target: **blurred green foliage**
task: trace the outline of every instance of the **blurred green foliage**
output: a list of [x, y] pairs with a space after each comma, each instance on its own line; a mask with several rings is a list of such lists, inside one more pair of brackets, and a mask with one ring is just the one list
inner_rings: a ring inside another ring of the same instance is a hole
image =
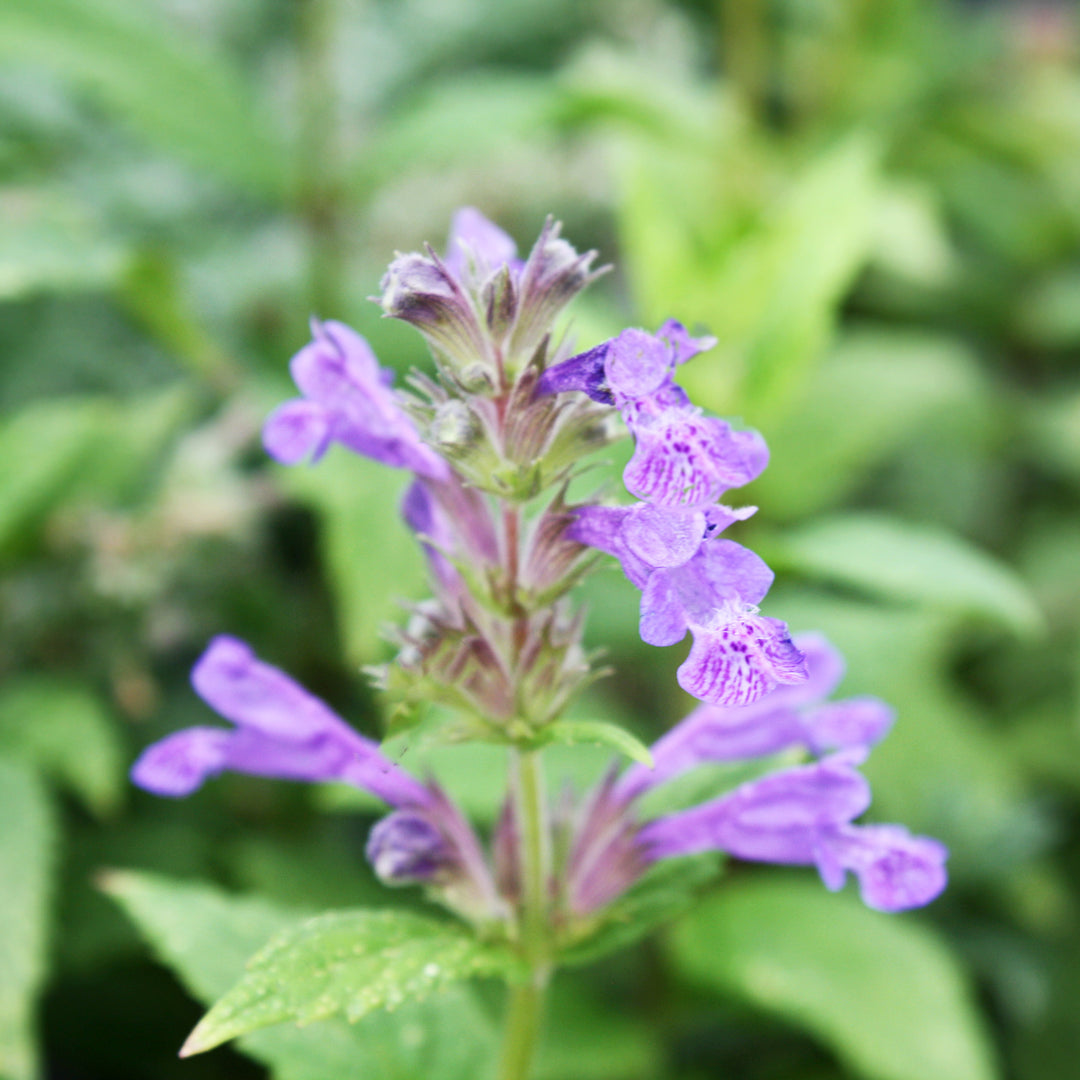
[[[177, 805], [129, 791], [123, 772], [143, 744], [208, 715], [186, 684], [186, 670], [213, 632], [240, 634], [372, 734], [383, 722], [358, 667], [385, 655], [378, 628], [423, 592], [421, 564], [395, 512], [404, 478], [337, 454], [313, 471], [270, 468], [257, 445], [262, 416], [289, 392], [286, 365], [312, 313], [351, 321], [399, 371], [425, 361], [419, 339], [366, 302], [393, 250], [443, 238], [453, 207], [472, 202], [526, 243], [549, 211], [617, 268], [575, 309], [570, 329], [585, 346], [626, 326], [676, 317], [716, 333], [721, 346], [682, 370], [696, 400], [763, 430], [773, 462], [744, 498], [762, 510], [739, 534], [779, 571], [765, 612], [831, 635], [850, 661], [845, 691], [885, 696], [899, 710], [899, 725], [868, 763], [879, 815], [940, 836], [953, 848], [951, 890], [927, 912], [887, 920], [768, 868], [687, 866], [629, 898], [622, 943], [636, 943], [559, 977], [539, 1073], [547, 1080], [640, 1078], [1063, 1080], [1080, 1076], [1080, 154], [1080, 27], [1072, 5], [894, 0], [547, 0], [0, 0], [0, 1076], [1, 1080], [379, 1076], [448, 1080], [479, 1075], [492, 1046], [496, 1001], [483, 985], [360, 1024], [273, 1029], [184, 1064], [174, 1054], [204, 1005], [234, 982], [245, 959], [282, 925], [321, 908], [416, 902], [377, 887], [360, 854], [373, 806], [340, 794], [230, 776]], [[637, 640], [635, 591], [612, 569], [586, 584], [592, 643], [606, 646], [618, 675], [598, 685], [573, 722], [623, 723], [648, 742], [689, 708], [672, 679], [680, 650], [650, 650]], [[493, 818], [506, 761], [498, 748], [411, 747], [393, 752], [436, 773], [481, 821]], [[552, 746], [548, 770], [583, 785], [604, 767], [601, 749]], [[640, 936], [702, 889], [708, 897], [659, 939]]]

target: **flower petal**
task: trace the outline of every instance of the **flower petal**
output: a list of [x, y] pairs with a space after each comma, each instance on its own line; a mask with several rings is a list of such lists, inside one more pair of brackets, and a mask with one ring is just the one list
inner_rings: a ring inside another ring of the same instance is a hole
[[677, 673], [679, 685], [690, 694], [710, 704], [726, 706], [747, 706], [759, 700], [779, 683], [797, 682], [805, 678], [805, 666], [801, 655], [789, 638], [786, 624], [779, 620], [758, 616], [746, 616], [729, 621], [715, 629], [705, 629], [690, 623], [694, 641], [689, 654]]
[[517, 257], [517, 246], [512, 238], [474, 207], [466, 206], [457, 210], [452, 220], [444, 262], [448, 269], [460, 278], [467, 268], [471, 257], [481, 278], [491, 271], [509, 263]]
[[647, 397], [657, 392], [671, 377], [673, 363], [670, 350], [660, 339], [639, 329], [626, 329], [611, 341], [605, 360], [605, 371], [608, 388], [612, 391], [616, 404], [621, 407], [626, 402]]
[[928, 904], [942, 892], [947, 882], [945, 866], [949, 851], [939, 842], [928, 837], [912, 836], [903, 826], [891, 825], [841, 827], [820, 840], [819, 866], [829, 888], [839, 888], [843, 883], [843, 870], [851, 870], [858, 876], [862, 899], [869, 907], [886, 912], [899, 911]]
[[652, 567], [676, 567], [688, 562], [702, 544], [706, 528], [706, 515], [700, 511], [667, 510], [647, 504], [640, 504], [624, 519], [622, 531], [627, 545], [632, 552]]
[[870, 746], [881, 740], [888, 732], [895, 720], [895, 711], [880, 699], [869, 697], [857, 697], [824, 704], [804, 714], [803, 723], [808, 745], [816, 753], [852, 746]]
[[736, 432], [723, 420], [702, 416], [694, 408], [668, 408], [651, 415], [644, 409], [623, 413], [636, 440], [634, 454], [623, 472], [624, 485], [635, 497], [663, 506], [703, 507], [713, 503], [728, 489], [742, 486], [758, 476], [767, 464], [768, 454], [764, 441], [756, 431]]
[[606, 341], [599, 345], [547, 369], [538, 380], [535, 392], [540, 395], [572, 391], [584, 392], [593, 400], [603, 404], [612, 404], [615, 400], [606, 383], [605, 359], [612, 342]]
[[656, 336], [665, 340], [670, 349], [675, 363], [680, 364], [684, 363], [695, 356], [714, 347], [717, 343], [717, 338], [707, 335], [697, 338], [691, 337], [683, 324], [673, 319], [668, 319], [659, 328]]
[[331, 419], [323, 406], [313, 401], [295, 399], [284, 403], [272, 412], [265, 422], [262, 433], [263, 445], [267, 453], [276, 460], [286, 465], [295, 465], [305, 460], [316, 461], [322, 456], [331, 440]]
[[174, 734], [148, 747], [140, 756], [131, 770], [131, 779], [138, 786], [159, 796], [172, 797], [185, 797], [199, 788], [205, 780], [217, 775], [227, 767], [228, 748], [231, 732], [219, 728], [195, 727]]
[[814, 864], [817, 843], [822, 832], [846, 824], [865, 810], [870, 802], [870, 786], [849, 761], [833, 757], [814, 764], [788, 769], [745, 784], [727, 795], [694, 808], [661, 818], [644, 826], [639, 836], [654, 859], [717, 849], [744, 859], [800, 865]]
[[685, 610], [678, 594], [672, 585], [670, 572], [660, 570], [653, 573], [647, 580], [641, 597], [639, 632], [643, 641], [654, 646], [666, 646], [675, 644], [683, 639], [688, 629]]

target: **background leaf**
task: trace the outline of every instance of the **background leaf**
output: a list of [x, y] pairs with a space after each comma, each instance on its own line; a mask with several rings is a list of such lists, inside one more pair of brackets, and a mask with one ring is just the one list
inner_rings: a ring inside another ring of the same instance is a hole
[[727, 886], [679, 924], [670, 935], [672, 961], [689, 979], [773, 1012], [807, 1029], [828, 1044], [855, 1073], [870, 1080], [989, 1080], [998, 1075], [966, 984], [952, 955], [936, 936], [907, 916], [884, 915], [865, 908], [851, 894], [831, 895], [808, 873], [802, 879], [783, 874]]
[[50, 874], [54, 857], [55, 825], [44, 786], [31, 767], [0, 756], [0, 952], [0, 1076], [7, 1080], [33, 1080], [37, 1075], [37, 1055], [33, 1016], [35, 1000], [45, 972], [45, 950], [49, 912]]
[[120, 0], [6, 0], [0, 7], [0, 54], [48, 67], [94, 95], [120, 118], [157, 145], [249, 191], [267, 195], [281, 192], [285, 178], [283, 154], [260, 120], [249, 85], [224, 57], [216, 55], [191, 35], [153, 15], [149, 5]]
[[52, 680], [27, 678], [6, 685], [0, 693], [0, 753], [20, 756], [34, 763], [76, 792], [94, 813], [106, 814], [118, 807], [124, 784], [124, 752], [111, 716], [91, 691], [76, 684], [65, 685]]
[[400, 518], [397, 507], [411, 479], [400, 471], [344, 452], [334, 447], [315, 469], [302, 466], [279, 471], [284, 487], [297, 498], [319, 513], [322, 546], [336, 602], [347, 655], [356, 663], [372, 661], [381, 651], [380, 631], [387, 622], [397, 623], [405, 614], [402, 602], [423, 594], [425, 571], [421, 549]]
[[878, 514], [854, 513], [826, 518], [787, 534], [776, 553], [786, 565], [812, 578], [852, 586], [873, 595], [981, 616], [1003, 625], [1022, 635], [1033, 635], [1043, 627], [1042, 615], [1020, 578], [1006, 566], [957, 536], [934, 526], [907, 523]]

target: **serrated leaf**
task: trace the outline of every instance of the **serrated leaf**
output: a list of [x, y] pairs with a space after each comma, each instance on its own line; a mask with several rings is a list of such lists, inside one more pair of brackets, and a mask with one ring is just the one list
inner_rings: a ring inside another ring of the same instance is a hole
[[112, 718], [92, 692], [77, 684], [29, 677], [4, 687], [0, 695], [0, 752], [28, 759], [76, 792], [95, 814], [106, 814], [117, 806], [124, 786], [123, 750]]
[[0, 53], [26, 63], [39, 63], [83, 88], [148, 139], [204, 169], [258, 194], [277, 194], [283, 190], [286, 173], [284, 151], [263, 125], [244, 78], [225, 58], [210, 51], [199, 39], [153, 15], [148, 5], [118, 0], [8, 0], [0, 6]]
[[998, 1075], [966, 981], [953, 954], [936, 935], [910, 917], [881, 914], [863, 907], [852, 894], [832, 895], [810, 877], [770, 874], [768, 878], [729, 885], [676, 926], [669, 939], [672, 962], [689, 979], [784, 1017], [820, 1038], [857, 1074], [870, 1080], [989, 1080]]
[[[239, 1048], [269, 1066], [277, 1080], [340, 1080], [348, 1075], [373, 1080], [472, 1080], [483, 1073], [493, 1052], [495, 1036], [490, 1021], [464, 987], [452, 987], [431, 1000], [368, 1016], [361, 1027], [352, 1028], [333, 1018], [307, 1030], [287, 1024], [242, 1037]], [[173, 968], [196, 999], [207, 1005], [227, 992], [243, 969], [246, 959], [272, 935], [295, 924], [299, 912], [257, 898], [233, 896], [206, 884], [170, 880], [155, 875], [120, 871], [108, 874], [102, 884], [140, 928], [161, 960]]]
[[877, 596], [981, 616], [999, 622], [1022, 636], [1037, 633], [1043, 626], [1043, 617], [1022, 580], [1011, 569], [959, 537], [935, 526], [914, 524], [876, 514], [851, 514], [827, 518], [786, 536], [776, 551], [786, 566], [816, 578], [862, 589]]
[[421, 550], [400, 519], [397, 508], [409, 479], [400, 471], [333, 447], [317, 468], [297, 467], [278, 471], [286, 490], [312, 507], [320, 517], [323, 552], [338, 606], [347, 655], [356, 662], [370, 661], [379, 654], [381, 629], [387, 621], [398, 622], [406, 616], [400, 601], [414, 599], [422, 593], [425, 573]]
[[570, 745], [586, 744], [608, 747], [652, 769], [653, 759], [650, 749], [634, 735], [618, 725], [602, 721], [566, 719], [554, 722], [543, 729], [538, 738], [539, 744], [562, 743]]
[[0, 942], [0, 1075], [6, 1080], [34, 1080], [37, 1074], [37, 1056], [33, 1026], [34, 1002], [43, 977], [47, 924], [49, 881], [52, 867], [55, 827], [45, 787], [30, 766], [0, 756]]
[[515, 967], [511, 953], [483, 943], [464, 927], [400, 911], [364, 910], [323, 914], [279, 934], [249, 961], [247, 973], [201, 1020], [181, 1050], [182, 1056], [203, 1052], [230, 1039], [265, 1026], [291, 1020], [302, 1026], [341, 1013], [352, 1023], [379, 1008], [393, 1009], [407, 1001], [422, 999], [453, 982], [481, 975], [507, 974]]
[[704, 887], [715, 879], [723, 859], [716, 851], [703, 854], [663, 861], [657, 864], [623, 897], [604, 911], [599, 921], [589, 934], [560, 952], [559, 964], [571, 966], [590, 963], [610, 953], [621, 950], [636, 942], [663, 924], [684, 913]]

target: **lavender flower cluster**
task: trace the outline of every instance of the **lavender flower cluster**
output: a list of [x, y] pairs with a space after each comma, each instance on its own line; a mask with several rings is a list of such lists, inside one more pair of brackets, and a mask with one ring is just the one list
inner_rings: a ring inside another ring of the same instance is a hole
[[[582, 621], [567, 594], [606, 552], [641, 592], [640, 634], [658, 647], [694, 638], [677, 680], [701, 704], [653, 746], [653, 767], [637, 764], [608, 777], [549, 829], [549, 921], [570, 941], [661, 860], [715, 849], [745, 860], [816, 866], [827, 888], [839, 889], [852, 871], [868, 906], [893, 911], [926, 904], [946, 885], [944, 846], [894, 825], [854, 825], [870, 804], [869, 785], [857, 769], [894, 720], [889, 708], [874, 698], [827, 701], [843, 675], [843, 659], [818, 635], [792, 639], [784, 622], [758, 613], [774, 575], [756, 554], [720, 534], [756, 511], [722, 506], [720, 497], [760, 475], [769, 456], [762, 436], [703, 414], [674, 380], [677, 368], [716, 343], [668, 320], [654, 335], [634, 328], [578, 356], [556, 340], [551, 325], [568, 301], [594, 278], [593, 253], [579, 255], [549, 222], [524, 261], [510, 237], [472, 208], [455, 217], [445, 257], [431, 251], [397, 256], [382, 283], [382, 308], [422, 331], [436, 360], [435, 378], [414, 373], [409, 391], [396, 390], [364, 339], [340, 322], [313, 323], [313, 340], [292, 359], [291, 371], [302, 396], [279, 406], [264, 425], [265, 450], [285, 465], [318, 460], [333, 443], [414, 475], [401, 511], [426, 551], [434, 597], [415, 606], [393, 662], [378, 670], [378, 683], [401, 703], [444, 702], [462, 717], [455, 735], [532, 749], [594, 674], [582, 644]], [[510, 797], [486, 851], [468, 821], [435, 782], [414, 779], [312, 695], [233, 638], [218, 637], [192, 671], [195, 691], [234, 727], [183, 730], [148, 748], [133, 768], [134, 782], [159, 795], [184, 796], [224, 770], [313, 782], [339, 781], [367, 790], [394, 809], [370, 833], [366, 856], [387, 884], [419, 883], [466, 919], [516, 935], [522, 901], [520, 829]], [[706, 764], [769, 759], [782, 754], [785, 765], [692, 808], [649, 819], [643, 796]], [[568, 505], [565, 492], [581, 458], [629, 432], [635, 449], [623, 475], [632, 505]]]

